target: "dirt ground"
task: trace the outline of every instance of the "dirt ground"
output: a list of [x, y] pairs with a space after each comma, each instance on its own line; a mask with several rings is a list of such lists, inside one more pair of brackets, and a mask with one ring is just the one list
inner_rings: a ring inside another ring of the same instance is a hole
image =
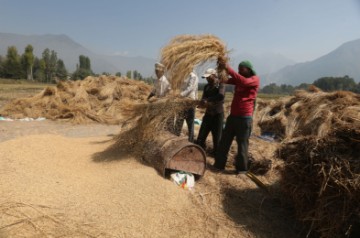
[[[155, 169], [140, 162], [135, 158], [107, 149], [113, 144], [112, 137], [121, 131], [120, 126], [109, 126], [97, 124], [78, 125], [62, 122], [45, 120], [28, 122], [15, 121], [11, 122], [0, 121], [0, 237], [180, 237], [298, 237], [301, 231], [282, 201], [276, 193], [271, 192], [276, 189], [276, 170], [259, 178], [270, 188], [270, 193], [260, 188], [245, 175], [216, 174], [208, 170], [191, 191], [182, 189], [158, 174]], [[213, 158], [207, 157], [208, 163], [212, 163]], [[251, 138], [253, 144], [257, 138]]]

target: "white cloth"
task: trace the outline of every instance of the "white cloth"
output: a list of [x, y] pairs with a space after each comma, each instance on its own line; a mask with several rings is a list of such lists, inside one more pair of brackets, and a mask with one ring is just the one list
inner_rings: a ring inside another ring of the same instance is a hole
[[154, 93], [156, 97], [160, 98], [166, 96], [167, 93], [171, 90], [171, 86], [164, 74], [160, 79], [157, 79], [154, 86], [153, 93]]
[[195, 101], [198, 97], [198, 76], [193, 72], [191, 72], [188, 78], [185, 79], [182, 85], [180, 95], [184, 97], [188, 97], [194, 99]]

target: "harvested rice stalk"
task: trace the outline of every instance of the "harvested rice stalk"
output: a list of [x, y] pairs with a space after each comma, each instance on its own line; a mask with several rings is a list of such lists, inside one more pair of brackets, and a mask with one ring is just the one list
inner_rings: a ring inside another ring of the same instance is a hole
[[198, 105], [199, 101], [186, 98], [179, 98], [171, 96], [168, 96], [152, 102], [145, 102], [139, 103], [125, 99], [120, 107], [121, 107], [124, 125], [124, 130], [120, 133], [116, 139], [115, 139], [120, 147], [136, 154], [147, 153], [144, 148], [146, 144], [150, 143], [164, 131], [167, 130], [171, 131], [173, 128], [175, 116], [187, 109]]
[[169, 80], [173, 90], [175, 91], [179, 90], [183, 81], [192, 71], [196, 66], [209, 60], [217, 60], [219, 77], [226, 77], [225, 65], [228, 60], [226, 46], [218, 37], [211, 35], [181, 35], [172, 39], [167, 46], [164, 47], [161, 51], [161, 61], [165, 66]]
[[15, 119], [18, 118], [30, 117], [35, 118], [40, 117], [44, 117], [48, 119], [66, 119], [78, 124], [91, 122], [95, 122], [111, 124], [118, 124], [121, 120], [121, 110], [119, 105], [123, 99], [130, 99], [136, 101], [144, 101], [150, 93], [151, 87], [145, 83], [140, 81], [124, 78], [112, 76], [101, 76], [99, 77], [88, 77], [83, 80], [75, 81], [60, 81], [56, 87], [48, 87], [38, 94], [30, 98], [17, 99], [4, 106], [0, 111], [0, 115], [7, 116]]

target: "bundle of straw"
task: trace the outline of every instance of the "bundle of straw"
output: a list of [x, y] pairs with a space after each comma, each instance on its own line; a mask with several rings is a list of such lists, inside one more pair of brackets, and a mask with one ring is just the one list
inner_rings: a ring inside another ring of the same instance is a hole
[[118, 124], [121, 120], [121, 111], [119, 105], [125, 99], [136, 101], [145, 101], [150, 92], [151, 87], [145, 83], [140, 81], [128, 79], [123, 77], [107, 76], [101, 76], [99, 77], [88, 77], [83, 80], [73, 81], [60, 81], [56, 87], [48, 87], [38, 94], [29, 98], [16, 99], [3, 107], [0, 111], [1, 115], [13, 118], [34, 117], [32, 118], [43, 117], [50, 119], [67, 119], [77, 124], [92, 122], [96, 122], [110, 124]]
[[173, 132], [175, 123], [174, 122], [175, 117], [180, 115], [184, 110], [195, 107], [199, 103], [197, 100], [193, 100], [189, 98], [181, 98], [172, 96], [168, 96], [152, 102], [136, 102], [129, 100], [124, 100], [120, 107], [122, 112], [124, 129], [122, 131], [115, 139], [117, 143], [122, 149], [137, 155], [142, 155], [142, 153], [148, 153], [150, 152], [145, 150], [146, 144], [150, 143], [156, 139], [154, 138], [161, 136], [164, 131], [168, 131]]
[[339, 91], [329, 93], [318, 90], [310, 92], [302, 90], [297, 91], [294, 96], [280, 99], [269, 104], [257, 112], [259, 119], [258, 125], [263, 132], [272, 132], [276, 134], [278, 138], [285, 139], [295, 138], [301, 136], [315, 135], [319, 137], [325, 137], [334, 127], [335, 121], [341, 121], [346, 124], [360, 125], [360, 95], [351, 92]]
[[360, 155], [360, 130], [356, 130], [352, 128], [343, 129], [334, 131], [327, 136], [320, 139], [315, 136], [301, 137], [289, 141], [283, 144], [279, 151], [279, 157], [285, 161], [285, 167], [281, 171], [281, 177], [280, 184], [285, 197], [290, 199], [294, 206], [298, 219], [309, 225], [309, 233], [316, 233], [322, 237], [354, 237], [354, 228], [360, 224]]
[[196, 66], [201, 64], [209, 60], [217, 60], [218, 66], [217, 68], [219, 77], [226, 77], [225, 66], [228, 60], [226, 46], [218, 37], [211, 35], [181, 35], [172, 39], [161, 51], [161, 61], [165, 66], [169, 80], [173, 90], [179, 90], [183, 81], [188, 76]]

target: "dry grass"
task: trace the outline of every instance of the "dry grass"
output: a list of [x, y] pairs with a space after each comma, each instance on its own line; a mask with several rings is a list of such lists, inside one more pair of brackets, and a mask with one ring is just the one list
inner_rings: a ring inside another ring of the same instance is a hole
[[218, 64], [218, 68], [217, 69], [220, 77], [226, 77], [226, 75], [224, 67], [227, 61], [227, 52], [225, 44], [217, 37], [212, 35], [179, 35], [171, 40], [161, 51], [161, 62], [165, 65], [167, 74], [173, 90], [179, 90], [183, 81], [192, 71], [195, 67], [209, 60], [217, 60]]
[[359, 207], [360, 193], [360, 95], [342, 91], [327, 93], [313, 87], [310, 92], [298, 91], [294, 96], [271, 102], [260, 103], [258, 124], [263, 132], [275, 132], [282, 141], [277, 156], [286, 163], [280, 169], [281, 173], [280, 184], [285, 197], [289, 199], [294, 206], [298, 218], [310, 227], [308, 234], [315, 233], [322, 237], [344, 237], [352, 235], [353, 230], [360, 222], [360, 211]]
[[56, 87], [47, 87], [42, 91], [33, 97], [16, 99], [4, 106], [0, 111], [0, 115], [16, 118], [30, 117], [35, 118], [40, 117], [44, 117], [48, 119], [66, 119], [78, 124], [92, 122], [97, 122], [111, 124], [118, 124], [121, 120], [121, 112], [120, 107], [123, 99], [130, 99], [134, 101], [141, 101], [145, 100], [149, 93], [151, 87], [143, 82], [112, 76], [101, 76], [99, 77], [88, 77], [80, 81], [62, 81], [58, 83]]
[[181, 98], [169, 96], [150, 102], [135, 102], [127, 100], [120, 106], [123, 118], [124, 128], [120, 134], [116, 138], [118, 144], [124, 149], [135, 154], [140, 155], [150, 152], [145, 149], [145, 146], [153, 141], [162, 134], [166, 130], [171, 131], [174, 126], [174, 118], [179, 115], [185, 110], [189, 108], [194, 107], [198, 104], [198, 101], [187, 98]]

